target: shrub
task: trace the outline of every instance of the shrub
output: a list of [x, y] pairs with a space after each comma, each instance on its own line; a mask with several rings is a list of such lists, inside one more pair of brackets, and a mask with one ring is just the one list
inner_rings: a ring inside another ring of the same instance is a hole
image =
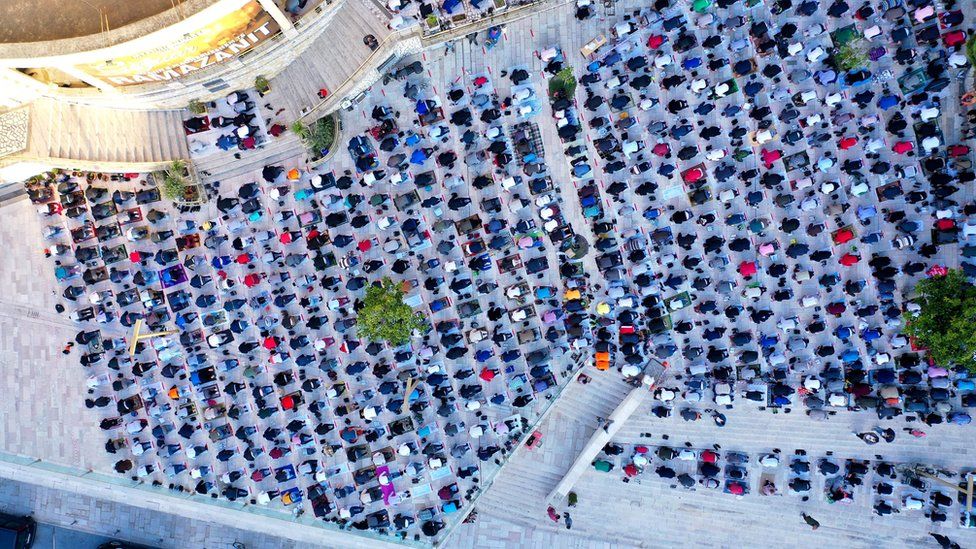
[[568, 98], [573, 98], [577, 86], [577, 82], [571, 68], [567, 66], [561, 70], [549, 80], [549, 91], [550, 95], [555, 96], [562, 94]]
[[298, 120], [291, 124], [290, 128], [292, 132], [296, 134], [299, 138], [303, 140], [307, 140], [310, 133], [309, 128], [304, 123]]
[[186, 169], [186, 163], [180, 159], [172, 162], [169, 168], [161, 172], [157, 172], [157, 177], [161, 184], [161, 193], [164, 198], [174, 201], [183, 198], [185, 194], [187, 186]]
[[336, 139], [338, 120], [334, 115], [329, 115], [319, 119], [309, 126], [300, 121], [294, 122], [291, 127], [292, 131], [304, 141], [309, 151], [315, 154], [323, 154], [333, 146]]
[[972, 35], [968, 40], [965, 47], [965, 54], [971, 67], [972, 68], [976, 69], [976, 35]]
[[258, 93], [263, 94], [270, 90], [270, 83], [266, 77], [262, 76], [257, 76], [255, 79], [255, 88]]

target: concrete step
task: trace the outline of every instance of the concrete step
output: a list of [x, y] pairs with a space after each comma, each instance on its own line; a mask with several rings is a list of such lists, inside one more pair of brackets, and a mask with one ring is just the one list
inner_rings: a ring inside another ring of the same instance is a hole
[[226, 180], [255, 171], [260, 171], [261, 167], [279, 163], [285, 160], [300, 157], [307, 161], [306, 150], [299, 139], [289, 132], [276, 139], [274, 138], [262, 148], [242, 153], [242, 159], [233, 158], [234, 151], [223, 151], [194, 161], [195, 166], [205, 181], [219, 181]]
[[28, 149], [22, 155], [26, 157], [51, 158], [106, 163], [136, 162], [141, 163], [160, 163], [188, 157], [187, 145], [179, 111], [135, 111], [67, 104], [41, 99], [31, 104], [31, 135]]

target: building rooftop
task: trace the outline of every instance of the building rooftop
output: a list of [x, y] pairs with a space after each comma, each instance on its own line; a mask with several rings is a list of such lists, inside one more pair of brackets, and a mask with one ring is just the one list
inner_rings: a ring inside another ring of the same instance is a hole
[[0, 28], [0, 43], [37, 42], [73, 38], [92, 35], [139, 21], [173, 8], [174, 2], [167, 0], [133, 0], [129, 2], [115, 2], [108, 0], [87, 0], [76, 2], [64, 2], [53, 0], [15, 1], [0, 2], [0, 21], [5, 22]]

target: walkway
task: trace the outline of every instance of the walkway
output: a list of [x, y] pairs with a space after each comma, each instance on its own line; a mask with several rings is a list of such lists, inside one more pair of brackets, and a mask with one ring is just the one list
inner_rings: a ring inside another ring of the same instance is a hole
[[649, 387], [640, 386], [631, 390], [607, 418], [600, 428], [596, 429], [590, 439], [583, 448], [570, 468], [548, 496], [547, 500], [556, 504], [562, 504], [563, 500], [570, 492], [583, 473], [592, 467], [591, 463], [602, 450], [616, 435], [632, 415], [644, 402], [649, 395]]
[[284, 117], [289, 120], [296, 120], [321, 101], [317, 94], [322, 87], [334, 93], [373, 53], [362, 41], [365, 36], [371, 34], [382, 43], [391, 32], [386, 25], [389, 18], [389, 12], [379, 10], [378, 6], [369, 0], [346, 0], [335, 15], [329, 26], [301, 56], [272, 80], [272, 90], [265, 96], [275, 109], [285, 108]]
[[54, 305], [59, 301], [52, 289], [57, 287], [50, 264], [42, 255], [42, 224], [29, 200], [24, 196], [0, 207], [0, 242], [4, 242], [4, 255], [0, 265], [0, 278], [5, 286], [0, 298], [0, 385], [5, 389], [4, 398], [0, 399], [0, 448], [7, 452], [31, 456], [54, 462], [109, 472], [114, 462], [102, 447], [105, 438], [98, 426], [98, 416], [85, 408], [85, 372], [78, 362], [77, 349], [69, 357], [61, 353], [63, 347], [78, 331], [70, 322], [55, 312]]
[[234, 542], [242, 542], [249, 548], [309, 549], [324, 546], [340, 548], [396, 548], [401, 546], [365, 538], [353, 534], [339, 533], [262, 517], [209, 504], [162, 496], [156, 496], [132, 489], [100, 485], [47, 472], [41, 477], [22, 474], [22, 469], [12, 469], [6, 464], [0, 464], [0, 509], [7, 513], [31, 514], [40, 522], [150, 545], [166, 549], [190, 547], [205, 549], [229, 549]]

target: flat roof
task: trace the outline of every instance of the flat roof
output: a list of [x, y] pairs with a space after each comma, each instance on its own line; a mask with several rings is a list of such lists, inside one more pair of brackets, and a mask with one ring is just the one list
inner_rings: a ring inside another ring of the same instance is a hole
[[98, 34], [103, 30], [102, 19], [107, 20], [109, 29], [115, 29], [153, 16], [173, 8], [180, 0], [130, 0], [123, 2], [112, 0], [80, 0], [69, 2], [62, 0], [5, 0], [0, 3], [0, 43], [38, 42], [81, 37]]

